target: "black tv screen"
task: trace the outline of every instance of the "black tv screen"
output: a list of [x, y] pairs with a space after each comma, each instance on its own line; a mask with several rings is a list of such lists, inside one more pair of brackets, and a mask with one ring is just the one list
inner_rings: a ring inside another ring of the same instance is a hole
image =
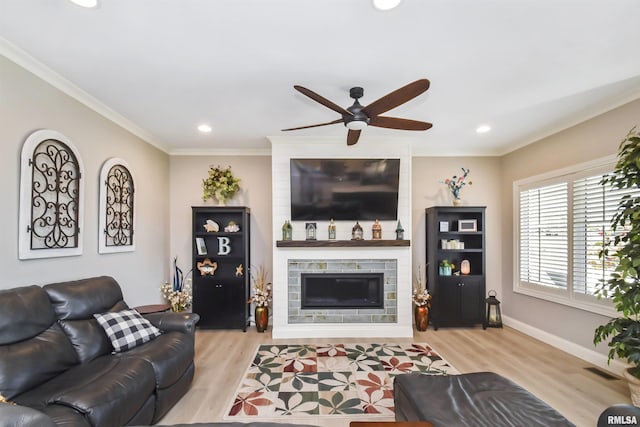
[[291, 194], [291, 220], [376, 220], [397, 220], [400, 159], [290, 159]]

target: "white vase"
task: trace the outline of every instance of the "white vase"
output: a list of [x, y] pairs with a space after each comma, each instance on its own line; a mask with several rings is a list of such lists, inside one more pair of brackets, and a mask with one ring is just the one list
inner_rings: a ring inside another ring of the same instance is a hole
[[627, 381], [630, 392], [632, 403], [636, 406], [640, 406], [640, 379], [634, 376], [629, 372], [630, 368], [624, 370], [623, 373], [624, 376]]

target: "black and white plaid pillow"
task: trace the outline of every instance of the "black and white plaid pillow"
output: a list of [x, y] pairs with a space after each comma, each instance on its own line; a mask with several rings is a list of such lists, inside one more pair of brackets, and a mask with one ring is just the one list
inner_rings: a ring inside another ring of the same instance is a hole
[[147, 342], [161, 335], [161, 331], [144, 318], [135, 310], [124, 310], [119, 312], [110, 312], [99, 314], [94, 314], [94, 316], [109, 338], [116, 352], [120, 352], [129, 350], [139, 345]]

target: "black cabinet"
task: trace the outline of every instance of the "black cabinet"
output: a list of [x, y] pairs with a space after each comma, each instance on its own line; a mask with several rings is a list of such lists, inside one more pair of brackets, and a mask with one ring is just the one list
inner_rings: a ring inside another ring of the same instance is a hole
[[204, 328], [235, 329], [246, 331], [249, 315], [248, 301], [250, 289], [250, 210], [246, 207], [192, 207], [192, 224], [193, 312], [200, 315], [199, 327]]
[[[485, 207], [432, 207], [426, 209], [426, 246], [427, 286], [432, 297], [430, 315], [431, 323], [436, 330], [441, 326], [469, 326], [481, 324], [485, 327], [485, 292], [486, 287], [485, 266], [486, 262], [485, 233]], [[454, 264], [453, 269], [447, 268], [447, 264]]]

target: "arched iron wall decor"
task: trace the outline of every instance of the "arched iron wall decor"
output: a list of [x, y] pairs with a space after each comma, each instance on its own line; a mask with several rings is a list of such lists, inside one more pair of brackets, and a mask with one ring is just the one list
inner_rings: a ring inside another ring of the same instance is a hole
[[128, 165], [124, 160], [117, 158], [110, 158], [103, 164], [100, 175], [99, 253], [127, 252], [135, 250], [134, 235], [134, 214], [135, 188], [133, 175]]
[[21, 156], [20, 204], [19, 227], [19, 259], [58, 257], [78, 255], [82, 254], [82, 237], [84, 190], [83, 165], [77, 149], [70, 140], [60, 133], [52, 130], [39, 130], [29, 135], [23, 146]]

